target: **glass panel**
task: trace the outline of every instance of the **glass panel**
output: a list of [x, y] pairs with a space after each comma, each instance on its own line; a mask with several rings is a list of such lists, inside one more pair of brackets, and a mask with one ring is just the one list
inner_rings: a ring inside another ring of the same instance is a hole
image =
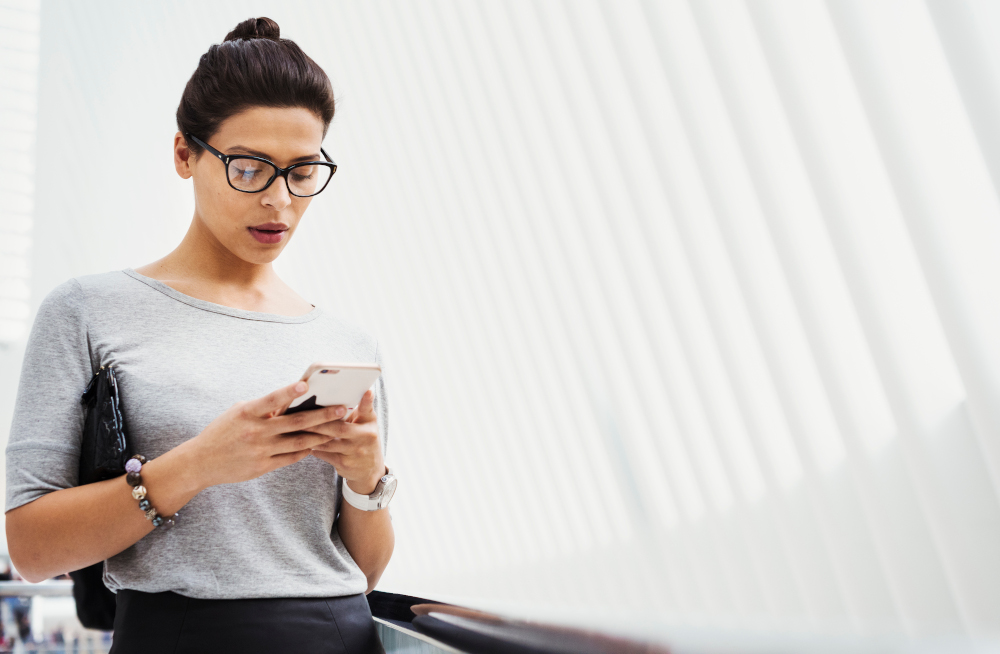
[[375, 620], [376, 628], [386, 654], [444, 654], [458, 651], [451, 648], [445, 649], [432, 643], [429, 638], [416, 636], [414, 632], [405, 631], [401, 628], [390, 626], [379, 620]]

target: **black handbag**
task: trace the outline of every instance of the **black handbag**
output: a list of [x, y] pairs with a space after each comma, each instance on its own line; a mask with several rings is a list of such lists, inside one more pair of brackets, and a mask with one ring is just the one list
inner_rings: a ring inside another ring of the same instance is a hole
[[[127, 437], [116, 378], [113, 367], [103, 366], [92, 378], [82, 396], [81, 401], [87, 408], [81, 445], [78, 486], [125, 475], [125, 463], [133, 454]], [[103, 561], [69, 573], [74, 582], [73, 592], [78, 619], [84, 627], [108, 631], [113, 628], [117, 598], [103, 583]]]

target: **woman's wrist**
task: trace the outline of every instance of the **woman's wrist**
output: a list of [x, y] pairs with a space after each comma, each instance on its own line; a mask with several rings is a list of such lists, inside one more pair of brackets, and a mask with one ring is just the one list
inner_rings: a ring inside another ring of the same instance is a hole
[[209, 468], [205, 465], [206, 459], [199, 450], [197, 441], [193, 439], [180, 444], [164, 456], [170, 455], [176, 459], [182, 479], [182, 487], [193, 496], [215, 484], [208, 478]]
[[204, 477], [201, 462], [194, 447], [188, 441], [141, 466], [144, 483], [154, 495], [156, 505], [160, 512], [166, 515], [171, 515], [179, 510], [196, 495], [209, 486]]
[[387, 466], [383, 465], [376, 474], [363, 481], [353, 480], [349, 481], [345, 479], [345, 483], [349, 484], [350, 489], [355, 492], [362, 495], [370, 495], [376, 488], [381, 479], [386, 473]]

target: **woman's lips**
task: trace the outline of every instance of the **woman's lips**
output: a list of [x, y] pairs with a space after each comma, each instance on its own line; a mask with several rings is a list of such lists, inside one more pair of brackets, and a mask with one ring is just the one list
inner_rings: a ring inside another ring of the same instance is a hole
[[261, 230], [251, 227], [250, 226], [249, 230], [256, 240], [262, 243], [269, 244], [280, 243], [287, 230], [274, 231], [266, 230]]

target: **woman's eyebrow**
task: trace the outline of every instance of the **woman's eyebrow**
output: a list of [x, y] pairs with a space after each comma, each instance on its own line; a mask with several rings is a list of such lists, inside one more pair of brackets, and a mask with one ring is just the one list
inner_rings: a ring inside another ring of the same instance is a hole
[[[230, 150], [252, 155], [271, 160], [273, 161], [269, 154], [240, 145], [236, 145], [228, 149]], [[295, 163], [303, 161], [315, 161], [320, 160], [320, 154], [314, 154], [312, 155], [304, 155], [291, 160], [291, 163]]]

